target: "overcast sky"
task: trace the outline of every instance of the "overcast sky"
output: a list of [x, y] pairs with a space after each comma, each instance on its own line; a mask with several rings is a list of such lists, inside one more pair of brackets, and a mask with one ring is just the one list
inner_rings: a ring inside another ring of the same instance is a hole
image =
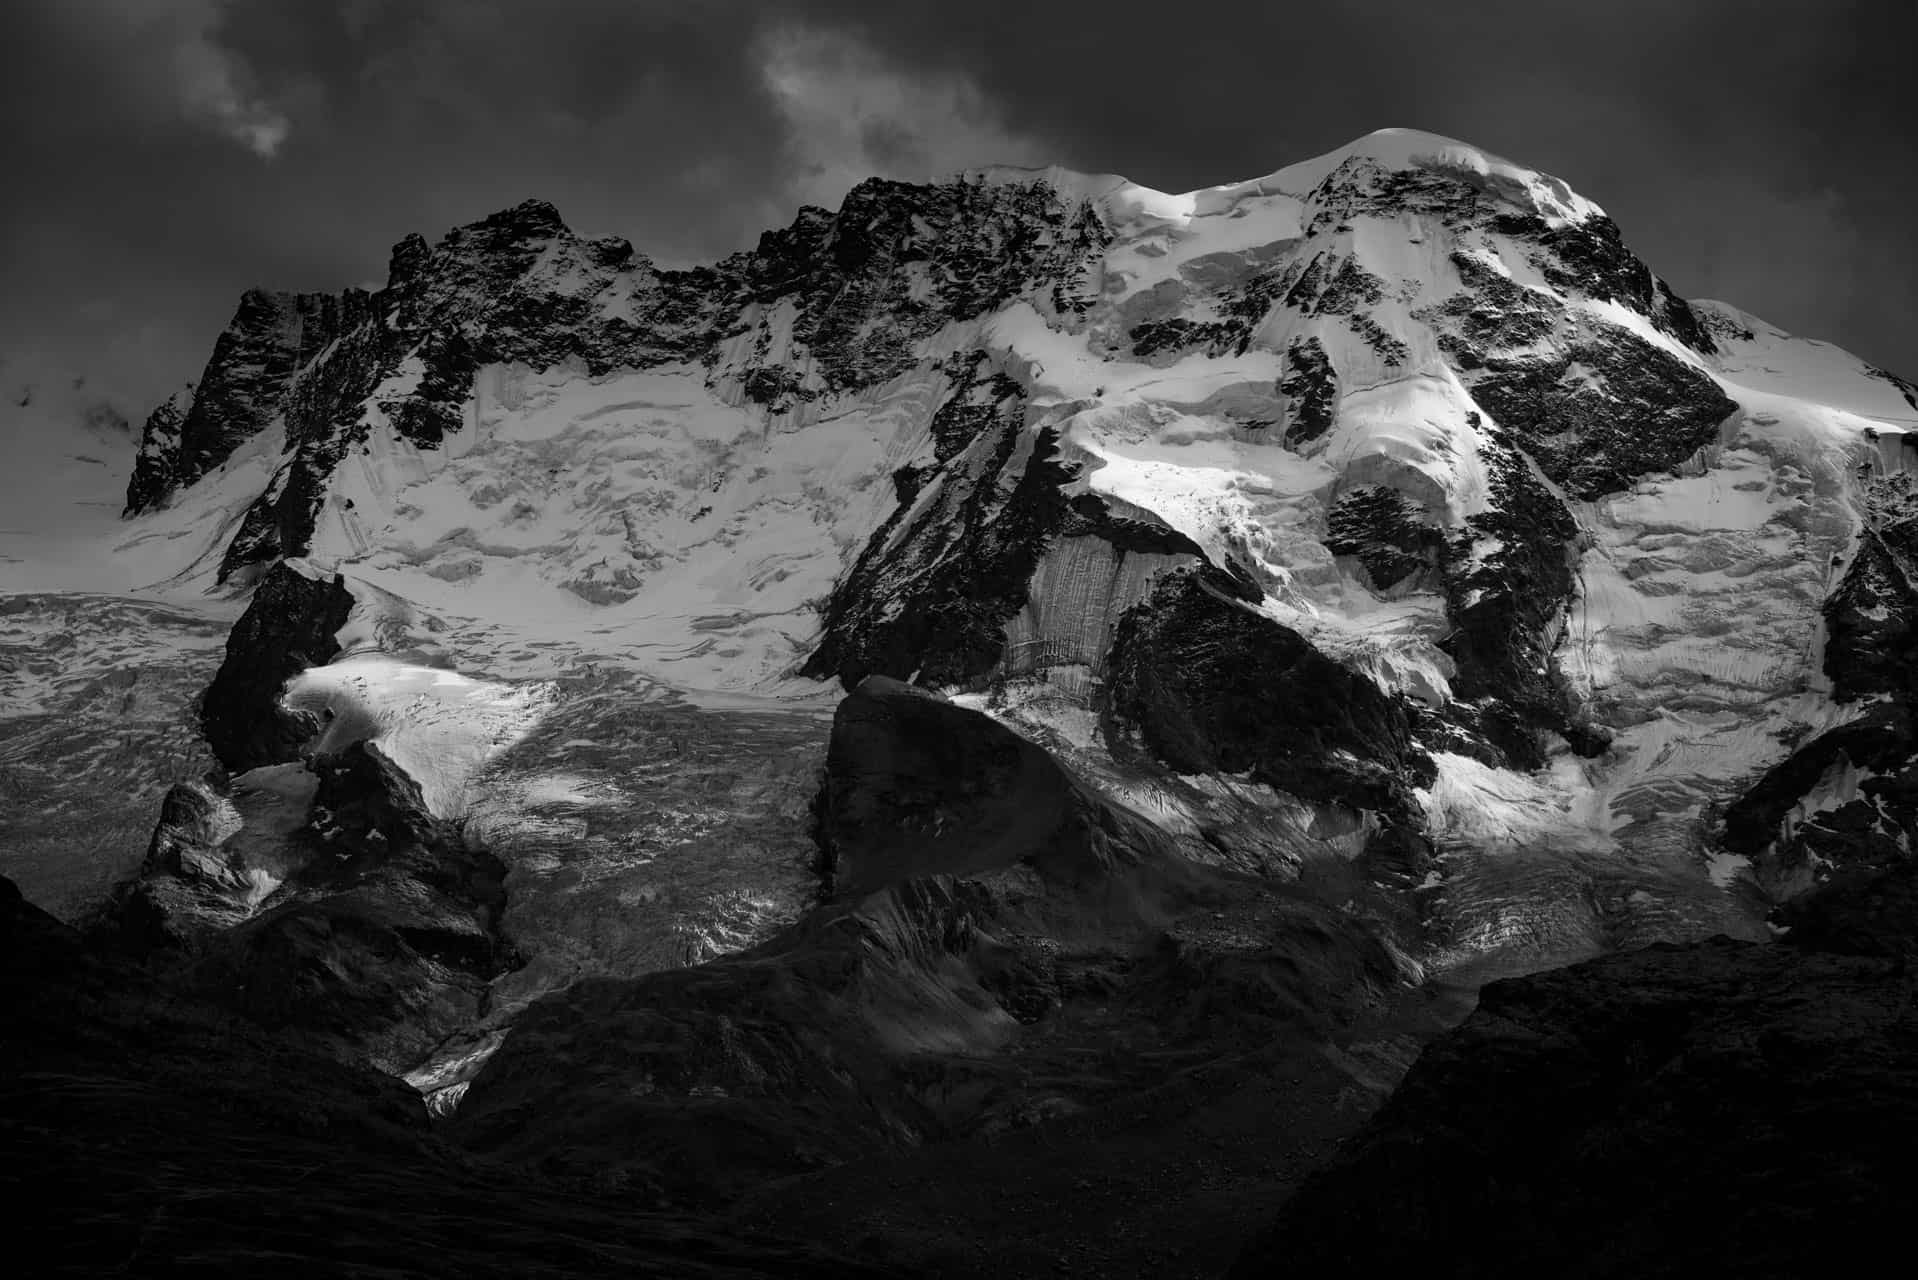
[[867, 173], [915, 178], [982, 163], [1060, 163], [1175, 191], [1258, 175], [1388, 125], [1445, 133], [1562, 177], [1610, 211], [1640, 254], [1683, 294], [1729, 299], [1797, 333], [1833, 340], [1889, 368], [1918, 376], [1918, 66], [1908, 2], [1732, 0], [1263, 0], [1253, 3], [1038, 0], [795, 0], [787, 4], [636, 0], [0, 0], [0, 354], [41, 348], [148, 394], [195, 375], [243, 288], [334, 289], [383, 279], [389, 246], [410, 230], [430, 236], [533, 195], [551, 200], [578, 230], [621, 234], [664, 263], [706, 259], [742, 246], [804, 202], [830, 204]]

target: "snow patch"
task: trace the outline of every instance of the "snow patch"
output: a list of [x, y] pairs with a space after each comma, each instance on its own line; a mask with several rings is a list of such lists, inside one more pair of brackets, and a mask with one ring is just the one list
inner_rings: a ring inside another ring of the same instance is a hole
[[470, 800], [468, 786], [476, 770], [526, 735], [557, 700], [557, 688], [549, 683], [516, 684], [472, 678], [456, 672], [404, 663], [382, 655], [364, 654], [303, 671], [289, 682], [283, 701], [290, 707], [318, 712], [328, 723], [312, 750], [317, 754], [333, 754], [359, 741], [371, 741], [420, 785], [427, 808], [436, 818], [455, 819], [464, 816]]

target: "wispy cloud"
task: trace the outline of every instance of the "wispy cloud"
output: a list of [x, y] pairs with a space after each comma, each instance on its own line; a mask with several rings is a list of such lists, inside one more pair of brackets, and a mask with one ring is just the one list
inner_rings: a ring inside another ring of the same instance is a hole
[[98, 87], [102, 96], [152, 122], [170, 117], [198, 130], [208, 130], [267, 160], [277, 154], [292, 132], [291, 120], [274, 102], [247, 59], [222, 36], [231, 0], [65, 0], [44, 12], [50, 28], [58, 31], [67, 50], [84, 51], [87, 60], [107, 69], [112, 81]]
[[237, 54], [217, 42], [213, 33], [218, 14], [210, 3], [180, 4], [172, 51], [173, 82], [179, 107], [190, 118], [267, 160], [276, 155], [292, 130], [289, 119], [252, 88], [252, 72]]
[[916, 181], [987, 163], [1042, 164], [1052, 159], [1042, 141], [1007, 127], [995, 105], [972, 78], [956, 71], [934, 72], [897, 65], [855, 36], [828, 28], [781, 24], [762, 32], [757, 45], [762, 80], [786, 132], [785, 147], [791, 169], [780, 195], [792, 202], [835, 204], [853, 184], [875, 175]]

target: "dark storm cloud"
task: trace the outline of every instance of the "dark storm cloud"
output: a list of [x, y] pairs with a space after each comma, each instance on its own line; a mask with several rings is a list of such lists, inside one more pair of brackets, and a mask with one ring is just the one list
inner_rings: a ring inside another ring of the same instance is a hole
[[1800, 333], [1831, 338], [1891, 367], [1918, 371], [1918, 269], [1911, 251], [1915, 98], [1897, 7], [1881, 4], [1611, 3], [1090, 4], [1000, 0], [754, 4], [563, 0], [17, 0], [0, 8], [0, 159], [10, 192], [0, 208], [0, 342], [53, 347], [146, 384], [192, 375], [242, 287], [334, 288], [381, 277], [389, 245], [407, 231], [437, 232], [533, 194], [550, 199], [582, 230], [619, 232], [669, 262], [717, 255], [876, 169], [908, 177], [998, 160], [1114, 171], [1174, 191], [1257, 174], [1391, 124], [1450, 134], [1559, 175], [1612, 211], [1643, 255], [1687, 294], [1725, 297]]

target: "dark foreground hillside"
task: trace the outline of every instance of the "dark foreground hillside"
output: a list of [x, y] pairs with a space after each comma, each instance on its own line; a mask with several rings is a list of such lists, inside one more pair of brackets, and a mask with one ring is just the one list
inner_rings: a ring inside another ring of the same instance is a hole
[[1832, 885], [1784, 912], [1791, 929], [1776, 946], [1717, 939], [1686, 946], [1661, 945], [1485, 987], [1478, 1010], [1457, 1030], [1431, 1044], [1376, 1120], [1335, 1162], [1283, 1205], [1274, 1223], [1246, 1248], [1231, 1276], [1421, 1274], [1467, 1277], [1794, 1277], [1842, 1273], [1852, 1258], [1895, 1258], [1906, 1247], [1910, 1158], [1918, 1132], [1918, 863]]
[[[17, 1214], [16, 1245], [51, 1274], [1078, 1276], [1357, 1275], [1407, 1268], [1442, 1276], [1805, 1275], [1899, 1227], [1901, 1172], [1918, 1135], [1918, 862], [1854, 874], [1787, 908], [1780, 942], [1658, 945], [1485, 987], [1473, 1014], [1450, 1032], [1470, 994], [1411, 982], [1372, 921], [1304, 892], [1182, 858], [1152, 829], [1102, 801], [1042, 751], [979, 715], [889, 681], [871, 681], [841, 705], [818, 810], [822, 904], [789, 931], [736, 957], [632, 980], [589, 979], [537, 1002], [518, 1019], [450, 1122], [434, 1125], [413, 1089], [367, 1066], [339, 1019], [383, 1010], [325, 1000], [339, 955], [325, 947], [245, 972], [232, 992], [197, 966], [128, 958], [124, 929], [90, 941], [0, 885], [0, 1189]], [[371, 771], [361, 797], [412, 814], [418, 797]], [[391, 896], [412, 884], [381, 863], [352, 892]], [[261, 1003], [245, 992], [276, 975], [301, 1000]]]
[[500, 1276], [844, 1277], [875, 1273], [805, 1247], [757, 1240], [685, 1219], [636, 1213], [627, 1204], [529, 1180], [473, 1161], [433, 1137], [419, 1096], [396, 1079], [295, 1048], [238, 1018], [159, 987], [138, 970], [90, 950], [76, 933], [23, 900], [12, 882], [0, 878], [0, 1192], [8, 1208], [12, 1274], [41, 1276], [154, 1275]]

